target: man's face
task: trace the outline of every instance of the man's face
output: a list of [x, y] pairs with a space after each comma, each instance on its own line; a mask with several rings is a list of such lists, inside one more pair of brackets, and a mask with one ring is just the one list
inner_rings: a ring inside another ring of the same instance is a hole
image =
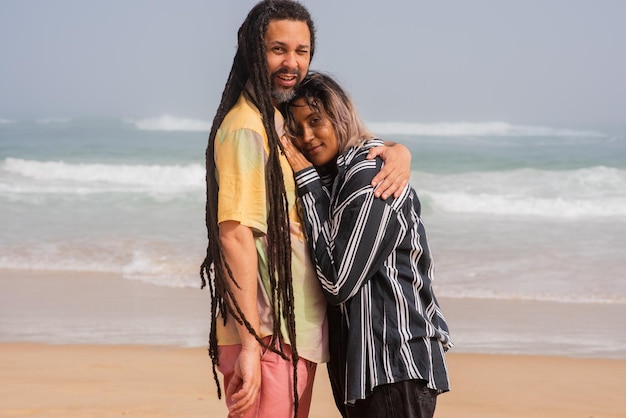
[[307, 74], [311, 56], [310, 33], [306, 22], [289, 20], [271, 20], [268, 25], [264, 39], [268, 67], [272, 84], [272, 97], [275, 104], [286, 102], [293, 97], [294, 89]]

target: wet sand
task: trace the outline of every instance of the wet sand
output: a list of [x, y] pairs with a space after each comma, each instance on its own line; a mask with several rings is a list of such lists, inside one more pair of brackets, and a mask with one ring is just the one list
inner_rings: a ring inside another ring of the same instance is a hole
[[[0, 417], [88, 418], [125, 416], [134, 417], [225, 417], [226, 411], [223, 402], [217, 398], [210, 371], [210, 363], [205, 349], [154, 346], [58, 345], [23, 343], [2, 343], [0, 347]], [[450, 353], [448, 358], [452, 379], [452, 391], [439, 396], [436, 417], [441, 418], [475, 417], [490, 418], [549, 418], [614, 418], [626, 416], [626, 398], [623, 393], [626, 382], [626, 360], [593, 359], [541, 356], [465, 354]], [[324, 366], [319, 367], [310, 418], [337, 417]]]

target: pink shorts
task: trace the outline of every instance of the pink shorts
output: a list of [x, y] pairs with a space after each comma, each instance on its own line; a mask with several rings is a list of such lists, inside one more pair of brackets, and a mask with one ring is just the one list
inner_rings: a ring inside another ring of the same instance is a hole
[[[291, 360], [284, 360], [277, 354], [269, 350], [265, 350], [261, 359], [261, 386], [259, 395], [256, 402], [243, 417], [248, 418], [292, 418], [294, 414], [293, 393], [293, 366]], [[309, 413], [316, 367], [316, 363], [300, 358], [297, 367], [297, 382], [299, 401], [298, 418], [307, 418]], [[241, 349], [241, 345], [218, 346], [219, 365], [218, 370], [224, 375], [224, 387], [226, 391], [234, 372], [234, 365]], [[290, 345], [283, 344], [284, 352], [288, 357], [292, 356]], [[225, 392], [225, 399], [228, 408], [233, 404], [230, 399], [231, 393]], [[266, 344], [270, 343], [271, 336], [263, 339]], [[228, 417], [236, 417], [229, 413]]]

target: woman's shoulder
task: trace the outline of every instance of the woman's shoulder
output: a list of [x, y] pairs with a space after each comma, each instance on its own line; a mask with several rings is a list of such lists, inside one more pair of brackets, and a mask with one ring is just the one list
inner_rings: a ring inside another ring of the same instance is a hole
[[347, 166], [354, 165], [364, 161], [376, 161], [374, 160], [366, 160], [366, 156], [371, 148], [379, 146], [384, 146], [384, 142], [380, 139], [376, 138], [371, 138], [373, 139], [368, 139], [346, 150], [342, 155], [343, 163]]
[[379, 157], [372, 159], [366, 159], [371, 147], [383, 145], [382, 141], [375, 139], [370, 139], [352, 147], [345, 151], [337, 160], [337, 166], [339, 170], [342, 181], [351, 185], [351, 187], [359, 187], [370, 186], [372, 180], [382, 167], [384, 161]]

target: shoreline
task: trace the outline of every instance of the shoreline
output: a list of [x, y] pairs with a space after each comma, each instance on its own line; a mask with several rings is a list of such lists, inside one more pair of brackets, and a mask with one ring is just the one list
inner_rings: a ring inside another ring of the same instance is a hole
[[[0, 343], [0, 417], [85, 418], [120, 416], [145, 417], [179, 417], [192, 418], [226, 416], [224, 401], [217, 399], [208, 356], [205, 348], [182, 348], [163, 346], [129, 345], [57, 345], [33, 343]], [[453, 390], [438, 397], [437, 418], [475, 417], [496, 418], [525, 418], [531, 416], [535, 418], [622, 418], [626, 407], [623, 388], [626, 383], [626, 360], [575, 358], [555, 356], [506, 355], [460, 353], [447, 354]], [[324, 365], [318, 365], [310, 418], [339, 417], [334, 405]]]
[[[0, 342], [22, 342], [64, 344], [136, 344], [184, 347], [206, 347], [209, 330], [210, 296], [206, 289], [183, 287], [167, 287], [124, 278], [111, 273], [55, 272], [0, 269]], [[440, 304], [450, 326], [454, 353], [514, 354], [527, 355], [551, 355], [572, 357], [626, 359], [626, 334], [620, 321], [626, 313], [626, 305], [545, 302], [516, 300], [439, 298]]]

